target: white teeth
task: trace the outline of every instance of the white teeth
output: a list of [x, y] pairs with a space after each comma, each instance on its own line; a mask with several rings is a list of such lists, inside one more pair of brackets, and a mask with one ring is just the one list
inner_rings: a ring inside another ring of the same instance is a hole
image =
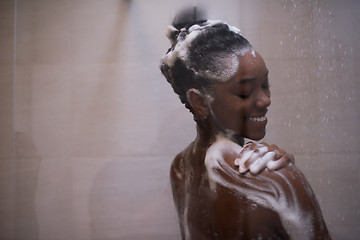
[[258, 122], [265, 121], [266, 120], [266, 116], [261, 116], [263, 117], [250, 117], [249, 120], [252, 121]]

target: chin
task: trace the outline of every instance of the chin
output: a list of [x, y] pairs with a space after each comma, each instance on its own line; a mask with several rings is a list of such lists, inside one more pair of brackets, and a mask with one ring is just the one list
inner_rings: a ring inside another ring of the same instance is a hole
[[245, 138], [247, 138], [255, 141], [259, 141], [265, 137], [265, 132], [257, 134], [248, 134], [250, 135]]
[[257, 138], [253, 137], [252, 138], [248, 138], [248, 139], [256, 141], [259, 141], [264, 138], [262, 137], [255, 137]]

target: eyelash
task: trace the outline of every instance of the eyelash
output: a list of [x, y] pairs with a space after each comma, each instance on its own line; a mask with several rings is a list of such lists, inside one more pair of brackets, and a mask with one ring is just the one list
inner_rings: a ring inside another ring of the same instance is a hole
[[270, 84], [268, 83], [266, 83], [262, 85], [262, 88], [265, 89], [269, 89], [270, 88]]
[[[263, 84], [262, 85], [261, 87], [266, 90], [270, 89], [270, 85], [269, 82], [267, 82]], [[243, 99], [249, 98], [251, 94], [247, 95], [238, 94], [238, 98], [239, 97]]]
[[238, 95], [240, 98], [245, 99], [249, 97], [251, 95]]

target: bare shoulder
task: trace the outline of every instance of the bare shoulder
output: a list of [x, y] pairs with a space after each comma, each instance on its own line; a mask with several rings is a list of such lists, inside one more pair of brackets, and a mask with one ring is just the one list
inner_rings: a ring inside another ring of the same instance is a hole
[[282, 225], [289, 235], [291, 239], [330, 239], [321, 211], [313, 191], [305, 177], [299, 169], [294, 165], [290, 165], [277, 171], [273, 171], [263, 170], [259, 175], [241, 174], [233, 163], [237, 155], [241, 151], [241, 147], [230, 141], [225, 139], [221, 139], [213, 144], [209, 149], [205, 158], [205, 163], [211, 189], [216, 192], [219, 187], [235, 192], [235, 194], [250, 201], [264, 209], [270, 209], [278, 214]]

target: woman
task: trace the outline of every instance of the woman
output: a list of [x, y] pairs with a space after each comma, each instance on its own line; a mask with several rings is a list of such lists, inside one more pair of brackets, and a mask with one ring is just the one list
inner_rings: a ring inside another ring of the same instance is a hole
[[266, 112], [271, 102], [268, 76], [269, 72], [260, 54], [256, 52], [247, 40], [240, 35], [239, 30], [221, 21], [213, 21], [193, 18], [189, 21], [180, 17], [169, 28], [167, 35], [173, 45], [162, 59], [161, 66], [162, 72], [180, 98], [181, 102], [193, 113], [197, 126], [197, 138], [187, 148], [176, 156], [171, 167], [171, 180], [174, 199], [180, 222], [182, 238], [198, 240], [207, 239], [330, 239], [329, 235], [316, 199], [303, 174], [292, 164], [292, 157], [274, 145], [252, 143], [244, 145], [244, 138], [259, 141], [265, 136], [265, 127], [267, 123]]

